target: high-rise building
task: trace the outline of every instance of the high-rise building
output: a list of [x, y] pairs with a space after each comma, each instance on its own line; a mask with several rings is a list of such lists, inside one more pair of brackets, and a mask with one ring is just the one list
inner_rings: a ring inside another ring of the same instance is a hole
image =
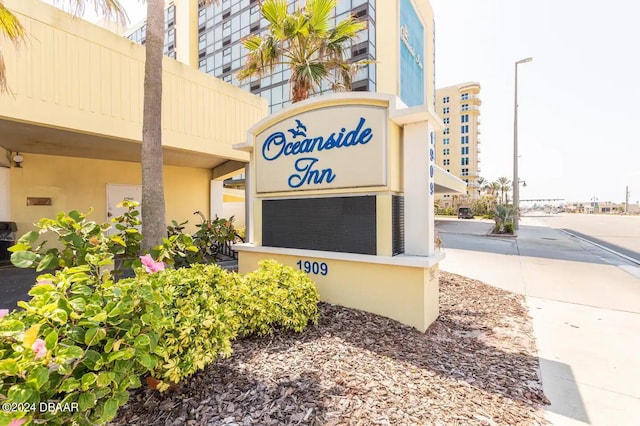
[[[376, 91], [393, 94], [399, 92], [406, 104], [423, 104], [426, 99], [433, 105], [435, 101], [434, 26], [433, 14], [428, 0], [338, 0], [332, 15], [332, 24], [339, 22], [350, 15], [367, 22], [367, 28], [360, 32], [347, 51], [347, 59], [351, 61], [368, 60], [372, 62], [359, 70], [352, 83], [352, 91]], [[235, 75], [243, 66], [247, 52], [242, 45], [242, 39], [251, 34], [263, 34], [268, 31], [268, 22], [261, 17], [259, 0], [222, 0], [219, 5], [214, 4], [204, 7], [194, 0], [167, 0], [165, 53], [182, 62], [260, 96], [268, 101], [270, 112], [275, 112], [291, 104], [290, 70], [281, 65], [274, 68], [274, 72], [261, 78], [255, 78], [239, 81]], [[399, 82], [399, 63], [403, 61], [417, 63], [420, 68], [414, 77]], [[131, 40], [144, 43], [144, 23], [126, 33]], [[305, 4], [303, 0], [288, 0], [290, 11]], [[320, 92], [330, 91], [329, 82], [321, 87]], [[396, 46], [400, 44], [407, 47], [399, 53]], [[407, 26], [411, 27], [412, 36], [410, 41]], [[415, 102], [406, 99], [412, 96], [416, 98]]]
[[[477, 180], [480, 176], [480, 146], [480, 99], [479, 95], [481, 87], [478, 82], [468, 82], [466, 83], [436, 89], [436, 111], [443, 121], [443, 129], [437, 133], [436, 144], [436, 164], [448, 172], [467, 182], [467, 197], [471, 199], [479, 198], [480, 190]], [[441, 207], [451, 207], [451, 196], [441, 195], [436, 198], [442, 201]]]

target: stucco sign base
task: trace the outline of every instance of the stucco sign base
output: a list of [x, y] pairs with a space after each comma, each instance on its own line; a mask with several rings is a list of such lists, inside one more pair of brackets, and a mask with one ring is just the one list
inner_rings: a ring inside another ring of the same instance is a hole
[[438, 263], [444, 255], [438, 254], [432, 257], [402, 256], [387, 257], [327, 252], [321, 251], [265, 247], [242, 244], [234, 247], [239, 253], [239, 273], [247, 273], [257, 269], [259, 261], [263, 259], [273, 259], [280, 263], [298, 269], [309, 265], [311, 272], [307, 273], [316, 284], [322, 301], [386, 316], [423, 332], [437, 319], [439, 312], [439, 299]]

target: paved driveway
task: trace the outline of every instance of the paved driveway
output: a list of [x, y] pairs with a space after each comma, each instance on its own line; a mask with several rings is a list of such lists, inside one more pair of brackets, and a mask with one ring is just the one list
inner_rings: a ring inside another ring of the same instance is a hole
[[498, 242], [481, 234], [491, 223], [476, 221], [437, 220], [446, 258], [440, 265], [443, 270], [467, 276], [526, 296], [537, 342], [543, 387], [552, 404], [547, 409], [548, 419], [559, 425], [636, 425], [640, 408], [640, 344], [640, 267], [593, 245], [546, 226], [532, 219], [524, 218], [517, 238]]
[[22, 269], [5, 267], [0, 270], [0, 309], [8, 309], [12, 310], [16, 308], [16, 303], [20, 300], [24, 300], [29, 299], [28, 292], [34, 283], [36, 278], [41, 273], [37, 273], [32, 269]]

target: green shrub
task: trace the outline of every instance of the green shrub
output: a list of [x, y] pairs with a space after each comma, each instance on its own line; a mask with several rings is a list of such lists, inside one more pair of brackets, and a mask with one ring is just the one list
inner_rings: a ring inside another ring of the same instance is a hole
[[231, 355], [231, 340], [236, 334], [237, 323], [234, 319], [232, 308], [227, 304], [221, 302], [221, 297], [217, 289], [219, 283], [229, 280], [230, 274], [216, 265], [192, 265], [192, 267], [165, 271], [161, 273], [138, 276], [128, 280], [135, 285], [149, 285], [159, 291], [165, 303], [161, 307], [166, 320], [161, 325], [158, 330], [160, 337], [155, 353], [161, 357], [162, 362], [158, 364], [152, 374], [156, 379], [161, 380], [157, 388], [162, 391], [169, 387], [169, 382], [178, 382], [220, 358]]
[[163, 362], [158, 364], [152, 374], [159, 381], [158, 389], [162, 391], [169, 387], [169, 382], [178, 382], [220, 358], [231, 355], [231, 340], [238, 336], [246, 336], [254, 334], [269, 334], [277, 327], [302, 332], [310, 322], [317, 323], [319, 298], [315, 285], [304, 273], [273, 261], [262, 261], [258, 270], [243, 276], [228, 272], [216, 265], [193, 265], [189, 268], [165, 271], [157, 274], [141, 275], [128, 281], [141, 284], [146, 283], [159, 290], [165, 303], [161, 308], [167, 320], [158, 331], [160, 336], [155, 353], [161, 357]]
[[185, 226], [189, 221], [178, 223], [174, 220], [167, 228], [168, 238], [163, 240], [163, 245], [156, 248], [151, 252], [154, 257], [162, 260], [178, 268], [197, 263], [211, 263], [216, 261], [217, 248], [236, 239], [236, 234], [233, 223], [234, 217], [227, 218], [218, 218], [208, 221], [200, 211], [193, 213], [200, 215], [202, 222], [195, 226], [199, 229], [194, 235], [184, 234]]
[[319, 312], [317, 306], [319, 299], [317, 289], [309, 277], [301, 271], [280, 264], [272, 260], [264, 260], [259, 263], [259, 269], [243, 276], [232, 274], [232, 280], [221, 281], [220, 293], [224, 300], [234, 311], [237, 316], [237, 331], [240, 336], [255, 334], [263, 335], [272, 333], [275, 327], [302, 332], [309, 323], [317, 324]]
[[[14, 265], [21, 268], [34, 268], [39, 272], [50, 269], [88, 265], [96, 269], [91, 272], [97, 275], [99, 268], [111, 263], [114, 256], [127, 258], [124, 267], [140, 266], [137, 256], [140, 249], [140, 243], [142, 236], [136, 227], [140, 225], [139, 213], [136, 209], [138, 203], [131, 201], [125, 201], [117, 205], [129, 209], [123, 215], [112, 219], [118, 232], [110, 236], [104, 234], [112, 226], [107, 223], [99, 224], [87, 219], [92, 210], [85, 214], [72, 209], [69, 213], [59, 212], [55, 219], [45, 218], [40, 219], [36, 225], [38, 231], [31, 231], [25, 234], [18, 240], [17, 244], [8, 249], [12, 252], [11, 260]], [[53, 234], [60, 243], [61, 247], [46, 248], [47, 240], [40, 242], [39, 238]], [[103, 264], [92, 263], [89, 258], [106, 253]]]
[[[169, 381], [177, 382], [232, 351], [230, 340], [239, 335], [271, 333], [276, 327], [300, 332], [318, 319], [318, 293], [315, 286], [303, 272], [269, 261], [262, 261], [257, 271], [242, 276], [227, 272], [215, 265], [194, 265], [190, 268], [165, 270], [165, 264], [147, 255], [135, 260], [137, 277], [115, 281], [112, 274], [102, 270], [113, 266], [114, 255], [131, 255], [138, 250], [141, 236], [135, 228], [139, 222], [131, 204], [127, 215], [115, 225], [120, 232], [133, 236], [108, 237], [103, 233], [110, 225], [86, 221], [86, 215], [77, 212], [59, 213], [56, 219], [42, 219], [38, 224], [39, 230], [25, 234], [13, 248], [12, 260], [17, 267], [56, 268], [55, 274], [40, 275], [36, 284], [30, 291], [31, 301], [17, 303], [24, 311], [0, 312], [0, 403], [28, 404], [36, 410], [0, 413], [0, 426], [5, 426], [17, 419], [39, 424], [101, 424], [113, 419], [118, 408], [128, 401], [128, 389], [138, 387], [142, 375], [151, 374], [160, 379], [159, 390], [167, 389]], [[177, 233], [165, 239], [165, 244], [156, 250], [164, 258], [194, 250], [192, 238], [185, 234]], [[51, 231], [58, 236], [63, 248], [44, 249], [44, 243], [35, 245], [40, 235]], [[60, 403], [67, 411], [38, 411], [41, 403]], [[221, 222], [228, 232], [232, 222]]]
[[[99, 277], [91, 272], [105, 259], [89, 256], [89, 264], [60, 270], [54, 275], [49, 274], [41, 275], [29, 294], [33, 297], [27, 302], [18, 302], [25, 311], [15, 311], [0, 319], [0, 398], [2, 403], [27, 404], [35, 409], [12, 413], [4, 411], [0, 414], [0, 425], [6, 425], [13, 419], [22, 418], [28, 421], [53, 425], [105, 423], [114, 417], [118, 408], [128, 401], [128, 389], [140, 386], [140, 375], [154, 368], [157, 357], [153, 354], [159, 338], [156, 329], [164, 320], [161, 294], [148, 283], [114, 282], [108, 272]], [[40, 403], [60, 403], [71, 411], [40, 411]]]
[[512, 223], [506, 223], [504, 226], [504, 232], [509, 234], [513, 234], [514, 232], [514, 224]]
[[495, 210], [493, 217], [496, 224], [494, 230], [495, 233], [502, 233], [507, 232], [504, 227], [511, 223], [512, 227], [516, 217], [516, 212], [513, 206], [509, 205], [498, 205]]

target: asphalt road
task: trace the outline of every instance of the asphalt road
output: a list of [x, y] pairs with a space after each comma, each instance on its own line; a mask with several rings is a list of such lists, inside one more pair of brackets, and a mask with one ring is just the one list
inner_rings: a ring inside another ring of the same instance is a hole
[[529, 223], [536, 223], [556, 229], [562, 229], [638, 260], [640, 263], [640, 216], [631, 216], [595, 214], [570, 214], [566, 213], [560, 214], [530, 213], [525, 215]]

